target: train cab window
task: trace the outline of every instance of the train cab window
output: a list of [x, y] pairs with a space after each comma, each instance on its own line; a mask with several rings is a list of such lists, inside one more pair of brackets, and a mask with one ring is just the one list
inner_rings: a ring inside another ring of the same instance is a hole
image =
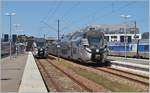
[[99, 46], [103, 44], [103, 42], [102, 38], [96, 37], [90, 37], [88, 38], [89, 44], [89, 45], [94, 46]]
[[62, 49], [62, 54], [67, 54], [67, 50], [66, 49]]
[[80, 46], [81, 45], [81, 41], [79, 39], [76, 43], [76, 46]]
[[41, 47], [45, 46], [45, 43], [43, 42], [39, 42], [35, 44], [37, 44], [37, 47]]
[[80, 32], [76, 33], [72, 36], [72, 40], [73, 38], [74, 40], [82, 37], [82, 33], [78, 33]]

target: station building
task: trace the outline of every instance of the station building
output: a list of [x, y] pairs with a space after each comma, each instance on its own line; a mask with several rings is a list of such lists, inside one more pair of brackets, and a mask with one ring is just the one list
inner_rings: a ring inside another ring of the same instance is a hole
[[52, 44], [52, 43], [57, 41], [57, 38], [55, 37], [48, 37], [47, 36], [46, 41], [48, 44]]
[[94, 25], [88, 26], [83, 30], [96, 30], [104, 32], [105, 38], [108, 42], [115, 42], [113, 41], [118, 42], [124, 42], [125, 40], [125, 35], [127, 38], [126, 37], [127, 41], [127, 42], [131, 42], [133, 40], [137, 39], [141, 39], [141, 34], [139, 32], [139, 28], [135, 28], [135, 26], [133, 25], [128, 26], [123, 24], [115, 25], [109, 25], [104, 24], [100, 25]]

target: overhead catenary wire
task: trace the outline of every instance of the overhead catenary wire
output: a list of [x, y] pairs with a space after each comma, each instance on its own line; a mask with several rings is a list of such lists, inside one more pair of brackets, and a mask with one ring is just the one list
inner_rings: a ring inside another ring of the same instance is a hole
[[47, 23], [43, 21], [41, 22], [46, 25], [48, 25], [46, 26], [54, 30], [55, 31], [57, 31], [57, 29], [55, 29], [55, 28], [51, 26]]
[[[72, 28], [72, 26], [71, 25], [75, 23], [78, 23], [78, 21], [71, 21], [68, 19], [63, 20], [69, 24], [69, 26], [66, 26], [62, 29], [64, 30], [68, 28]], [[81, 20], [88, 19], [88, 18], [93, 16], [95, 14], [99, 12], [95, 11], [87, 15], [85, 15], [80, 17]], [[110, 3], [109, 5], [102, 7], [101, 10], [103, 10], [109, 8], [110, 6], [109, 7]], [[68, 20], [69, 20], [69, 21], [68, 22]], [[74, 26], [75, 26], [75, 25], [74, 24]]]
[[48, 14], [39, 22], [42, 23], [43, 23], [43, 22], [47, 24], [47, 23], [51, 17], [51, 19], [52, 19], [56, 12], [59, 8], [61, 4], [61, 1], [55, 1], [54, 5], [55, 3], [56, 5], [57, 6], [53, 9], [52, 7], [48, 12]]
[[[51, 26], [45, 21], [49, 20], [47, 19], [53, 15], [53, 14], [57, 9], [59, 4], [56, 3], [60, 2], [55, 0], [54, 4], [56, 4], [56, 5], [55, 9], [51, 8], [49, 10], [46, 16], [44, 17], [43, 18], [40, 22], [41, 23], [43, 24], [41, 25], [45, 25], [51, 30], [57, 30], [55, 28]], [[51, 1], [50, 1], [51, 3], [53, 2]], [[41, 29], [40, 28], [40, 30], [41, 30]]]
[[[71, 25], [77, 22], [75, 21], [67, 21], [70, 19], [66, 19], [62, 21], [66, 23], [68, 24], [69, 24], [69, 25], [62, 28], [62, 30], [69, 29], [67, 28], [72, 28], [72, 26]], [[89, 17], [94, 16], [92, 15], [98, 12], [96, 11], [95, 11], [91, 13], [85, 16], [85, 15], [79, 18], [83, 20], [88, 18]], [[101, 9], [103, 10], [109, 8], [109, 4], [108, 6], [102, 7]], [[72, 8], [74, 8], [80, 4], [80, 2], [77, 3], [79, 4], [74, 5], [74, 7]], [[71, 12], [71, 9], [70, 10]], [[66, 13], [67, 13], [67, 12], [66, 11]], [[75, 26], [75, 25], [74, 24], [74, 26]]]
[[62, 19], [68, 16], [69, 13], [73, 11], [73, 9], [80, 5], [80, 2], [79, 1], [76, 3], [65, 12], [64, 15], [61, 16], [61, 20]]
[[[124, 9], [136, 3], [136, 1], [132, 1], [134, 2], [130, 2], [126, 4], [125, 5], [120, 7], [113, 11], [111, 11], [102, 15], [99, 15], [95, 16], [95, 18], [94, 19], [87, 22], [88, 23], [90, 23], [98, 21], [103, 19], [107, 17], [109, 17], [118, 12], [119, 12]], [[98, 20], [97, 21], [97, 19], [98, 19]]]
[[[111, 16], [112, 14], [116, 13], [125, 8], [129, 7], [131, 5], [135, 4], [136, 1], [132, 2], [130, 2], [126, 4], [125, 5], [120, 7], [116, 9], [112, 12], [112, 11], [99, 16], [98, 17], [99, 20], [104, 18], [107, 17]], [[94, 19], [89, 21], [88, 19], [87, 21], [85, 24], [86, 25], [93, 22], [90, 21], [93, 21], [97, 20], [96, 16], [95, 19], [95, 20]], [[79, 21], [81, 20], [77, 21], [71, 21], [73, 22], [70, 21], [71, 24], [75, 24], [80, 23]], [[97, 13], [97, 12], [94, 14], [90, 14], [92, 15], [96, 15]], [[87, 20], [88, 18], [89, 17], [85, 17]], [[83, 20], [85, 18], [80, 19]], [[82, 24], [82, 26], [83, 26], [83, 25]]]
[[61, 5], [63, 3], [60, 1], [56, 1], [59, 2], [54, 10], [51, 14], [52, 15], [47, 17], [47, 21], [49, 21], [50, 17], [52, 20], [53, 16], [54, 16]]
[[[74, 4], [74, 6], [69, 9], [62, 17], [65, 16], [65, 17], [76, 7], [80, 4], [80, 2], [76, 2], [78, 3]], [[53, 11], [50, 13], [54, 15], [60, 6], [60, 3], [58, 4], [57, 5], [54, 10], [55, 11]], [[41, 23], [43, 23], [48, 26], [48, 23], [44, 22], [46, 21], [41, 21]], [[68, 27], [66, 26], [67, 27], [63, 27], [63, 29], [62, 30], [68, 29], [66, 28], [70, 27], [69, 28], [71, 27], [73, 27], [71, 26], [69, 27], [68, 25]], [[52, 16], [50, 14], [47, 19], [47, 22], [51, 16], [52, 19]], [[88, 14], [88, 17], [91, 17], [93, 13], [92, 12], [89, 16]], [[49, 25], [51, 29], [52, 27], [53, 31], [55, 29], [53, 27]], [[103, 7], [102, 9], [108, 8], [108, 5], [107, 7]], [[98, 11], [94, 12], [95, 13]], [[57, 0], [57, 2], [58, 2], [58, 1]], [[87, 16], [87, 15], [86, 14], [86, 16]], [[84, 18], [84, 17], [83, 16], [83, 18]], [[81, 19], [82, 19], [82, 18], [81, 17]], [[65, 18], [65, 20], [66, 20], [66, 19]]]
[[[120, 7], [120, 8], [117, 9], [117, 11], [113, 11], [105, 14], [101, 16], [97, 16], [101, 18], [99, 19], [102, 19], [106, 17], [109, 17], [118, 12], [119, 13], [123, 13], [121, 12], [120, 11], [136, 3], [136, 1], [132, 1], [134, 2], [130, 2], [125, 5]], [[96, 19], [95, 18], [95, 20], [96, 20]]]
[[[80, 20], [80, 19], [76, 21], [77, 20], [73, 21], [72, 21], [68, 19], [65, 17], [63, 18], [65, 18], [63, 22], [67, 22], [67, 24], [69, 24], [67, 28], [67, 26], [63, 27], [61, 27], [63, 28], [59, 30], [63, 30], [72, 28], [72, 26], [76, 27], [75, 26], [77, 27], [77, 24], [80, 24], [86, 21], [86, 23], [84, 23], [84, 25], [89, 24], [91, 21], [96, 22], [98, 17], [98, 20], [100, 20], [110, 16], [119, 12], [121, 11], [119, 10], [122, 10], [130, 6], [131, 5], [135, 4], [136, 1], [133, 2], [130, 2], [120, 7], [116, 8], [115, 7], [114, 1], [112, 4], [111, 2], [111, 4], [113, 8], [112, 11], [108, 12], [109, 13], [101, 14], [99, 16], [99, 12], [95, 11], [94, 12], [96, 13], [93, 13], [93, 12], [88, 15], [81, 17], [80, 16], [81, 19], [81, 20]], [[75, 4], [77, 5], [74, 5], [74, 7], [72, 7], [72, 9], [67, 10], [70, 11], [69, 15], [72, 11], [71, 10], [79, 4]], [[95, 18], [91, 20], [88, 20], [87, 19], [88, 19], [92, 16], [95, 16]], [[53, 11], [55, 15], [57, 9], [59, 8], [57, 7], [61, 7], [59, 6], [56, 7], [58, 8], [55, 8], [55, 12]], [[111, 6], [107, 6], [101, 9], [105, 10], [104, 9], [109, 7]], [[84, 21], [81, 22], [82, 19], [83, 21], [85, 18], [87, 20]], [[64, 16], [64, 15], [67, 16], [67, 13], [66, 15], [67, 12], [63, 15]], [[51, 17], [52, 18], [50, 15], [49, 18]], [[83, 26], [82, 24], [81, 26]]]
[[[44, 25], [45, 25], [51, 30], [57, 31], [57, 29], [49, 24], [48, 23], [48, 22], [51, 17], [51, 20], [59, 8], [62, 2], [60, 1], [56, 1], [55, 5], [56, 3], [56, 6], [53, 10], [52, 12], [50, 9], [48, 15], [44, 18], [42, 18], [44, 19], [39, 22], [42, 23]], [[51, 22], [53, 21], [52, 19]], [[46, 19], [46, 20], [45, 21], [45, 19]]]
[[[45, 21], [48, 17], [49, 16], [53, 15], [52, 14], [53, 8], [50, 7], [50, 8], [46, 16], [45, 15], [41, 21]], [[54, 4], [57, 3], [56, 0], [54, 2]]]

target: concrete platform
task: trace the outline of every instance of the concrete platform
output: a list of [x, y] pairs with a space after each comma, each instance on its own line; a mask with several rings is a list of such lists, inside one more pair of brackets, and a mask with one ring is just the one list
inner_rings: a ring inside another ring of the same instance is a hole
[[128, 66], [137, 68], [146, 69], [147, 69], [148, 72], [149, 69], [149, 65], [145, 65], [132, 63], [126, 62], [115, 61], [111, 61], [111, 63], [115, 64]]
[[108, 56], [108, 60], [119, 61], [128, 63], [132, 63], [145, 65], [149, 65], [149, 60], [145, 59], [141, 59], [131, 58], [120, 57], [112, 56]]
[[129, 58], [120, 57], [108, 56], [108, 60], [112, 63], [112, 66], [110, 67], [117, 69], [119, 69], [132, 72], [135, 73], [143, 75], [148, 77], [149, 75], [149, 60], [143, 59]]
[[47, 92], [47, 90], [43, 80], [39, 71], [36, 64], [32, 54], [31, 52], [23, 54], [22, 54], [16, 58], [12, 58], [11, 61], [9, 57], [3, 58], [1, 61], [1, 87], [0, 91], [3, 92]]
[[10, 57], [8, 57], [1, 59], [0, 66], [1, 64], [0, 68], [1, 66], [0, 70], [1, 70], [0, 78], [1, 77], [0, 81], [1, 83], [1, 87], [0, 91], [3, 92], [17, 92], [19, 88], [21, 81], [23, 73], [26, 63], [28, 55], [28, 53], [24, 53], [26, 54], [22, 54], [16, 57], [17, 58], [12, 57], [10, 60]]
[[116, 65], [112, 65], [111, 68], [115, 68], [116, 69], [125, 71], [138, 74], [144, 76], [149, 77], [149, 72], [138, 70], [124, 67], [121, 67]]
[[40, 73], [38, 68], [33, 57], [32, 53], [30, 51], [29, 53], [27, 63], [24, 71], [21, 84], [19, 90], [19, 92], [47, 92], [47, 90], [43, 80]]

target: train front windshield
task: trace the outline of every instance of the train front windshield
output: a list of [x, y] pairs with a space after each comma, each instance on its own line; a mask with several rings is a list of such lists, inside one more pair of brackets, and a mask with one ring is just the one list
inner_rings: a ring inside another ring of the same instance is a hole
[[89, 44], [89, 45], [97, 48], [98, 47], [104, 46], [103, 45], [103, 39], [100, 37], [90, 37], [88, 38]]
[[41, 48], [45, 47], [45, 43], [43, 42], [38, 42], [36, 43], [38, 48]]

